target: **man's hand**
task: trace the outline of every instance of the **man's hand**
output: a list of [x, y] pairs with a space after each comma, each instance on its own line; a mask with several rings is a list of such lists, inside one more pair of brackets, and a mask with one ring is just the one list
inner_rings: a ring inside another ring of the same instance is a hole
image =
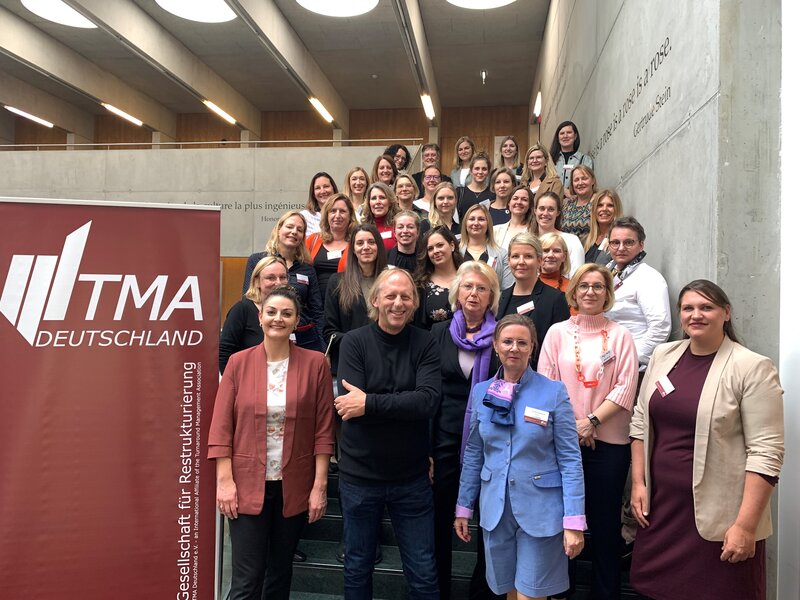
[[366, 394], [356, 386], [349, 384], [346, 380], [342, 380], [342, 385], [349, 392], [334, 399], [334, 405], [337, 412], [344, 421], [357, 417], [363, 416], [365, 412]]

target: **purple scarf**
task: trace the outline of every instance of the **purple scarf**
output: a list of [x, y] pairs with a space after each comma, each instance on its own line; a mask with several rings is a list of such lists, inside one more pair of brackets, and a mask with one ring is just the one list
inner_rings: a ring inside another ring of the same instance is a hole
[[474, 335], [472, 340], [467, 339], [467, 327], [465, 318], [462, 310], [458, 309], [452, 318], [449, 329], [453, 341], [458, 348], [467, 351], [476, 352], [475, 362], [472, 371], [471, 383], [462, 432], [462, 437], [460, 455], [463, 460], [463, 453], [468, 438], [472, 409], [472, 401], [471, 392], [476, 383], [489, 379], [489, 369], [492, 353], [492, 341], [496, 323], [495, 317], [491, 311], [487, 310], [479, 331]]

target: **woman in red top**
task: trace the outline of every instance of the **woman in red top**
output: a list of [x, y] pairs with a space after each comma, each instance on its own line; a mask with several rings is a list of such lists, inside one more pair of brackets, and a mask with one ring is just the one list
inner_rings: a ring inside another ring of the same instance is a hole
[[381, 235], [386, 250], [393, 248], [397, 244], [394, 236], [393, 221], [394, 215], [399, 211], [395, 195], [389, 186], [381, 182], [375, 182], [367, 189], [367, 199], [362, 216], [362, 223], [367, 223], [375, 225]]
[[330, 278], [334, 273], [343, 271], [346, 260], [346, 252], [353, 227], [357, 224], [351, 200], [344, 194], [340, 193], [331, 197], [321, 210], [320, 232], [312, 234], [305, 238], [305, 243], [311, 257], [311, 262], [316, 272], [321, 295], [324, 300], [328, 282]]

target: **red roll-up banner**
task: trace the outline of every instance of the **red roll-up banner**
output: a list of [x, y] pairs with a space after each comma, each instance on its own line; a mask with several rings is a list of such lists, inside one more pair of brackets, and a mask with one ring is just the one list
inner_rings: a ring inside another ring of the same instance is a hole
[[191, 207], [2, 199], [0, 203], [0, 594], [3, 600], [213, 599], [214, 593], [215, 516], [213, 463], [204, 457], [218, 377], [220, 215], [217, 211]]

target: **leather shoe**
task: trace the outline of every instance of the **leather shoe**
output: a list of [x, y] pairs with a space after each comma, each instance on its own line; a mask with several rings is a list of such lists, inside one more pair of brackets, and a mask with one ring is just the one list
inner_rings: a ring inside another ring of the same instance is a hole
[[293, 562], [294, 562], [298, 563], [307, 561], [307, 555], [302, 551], [298, 549], [297, 548], [294, 552], [293, 557]]

